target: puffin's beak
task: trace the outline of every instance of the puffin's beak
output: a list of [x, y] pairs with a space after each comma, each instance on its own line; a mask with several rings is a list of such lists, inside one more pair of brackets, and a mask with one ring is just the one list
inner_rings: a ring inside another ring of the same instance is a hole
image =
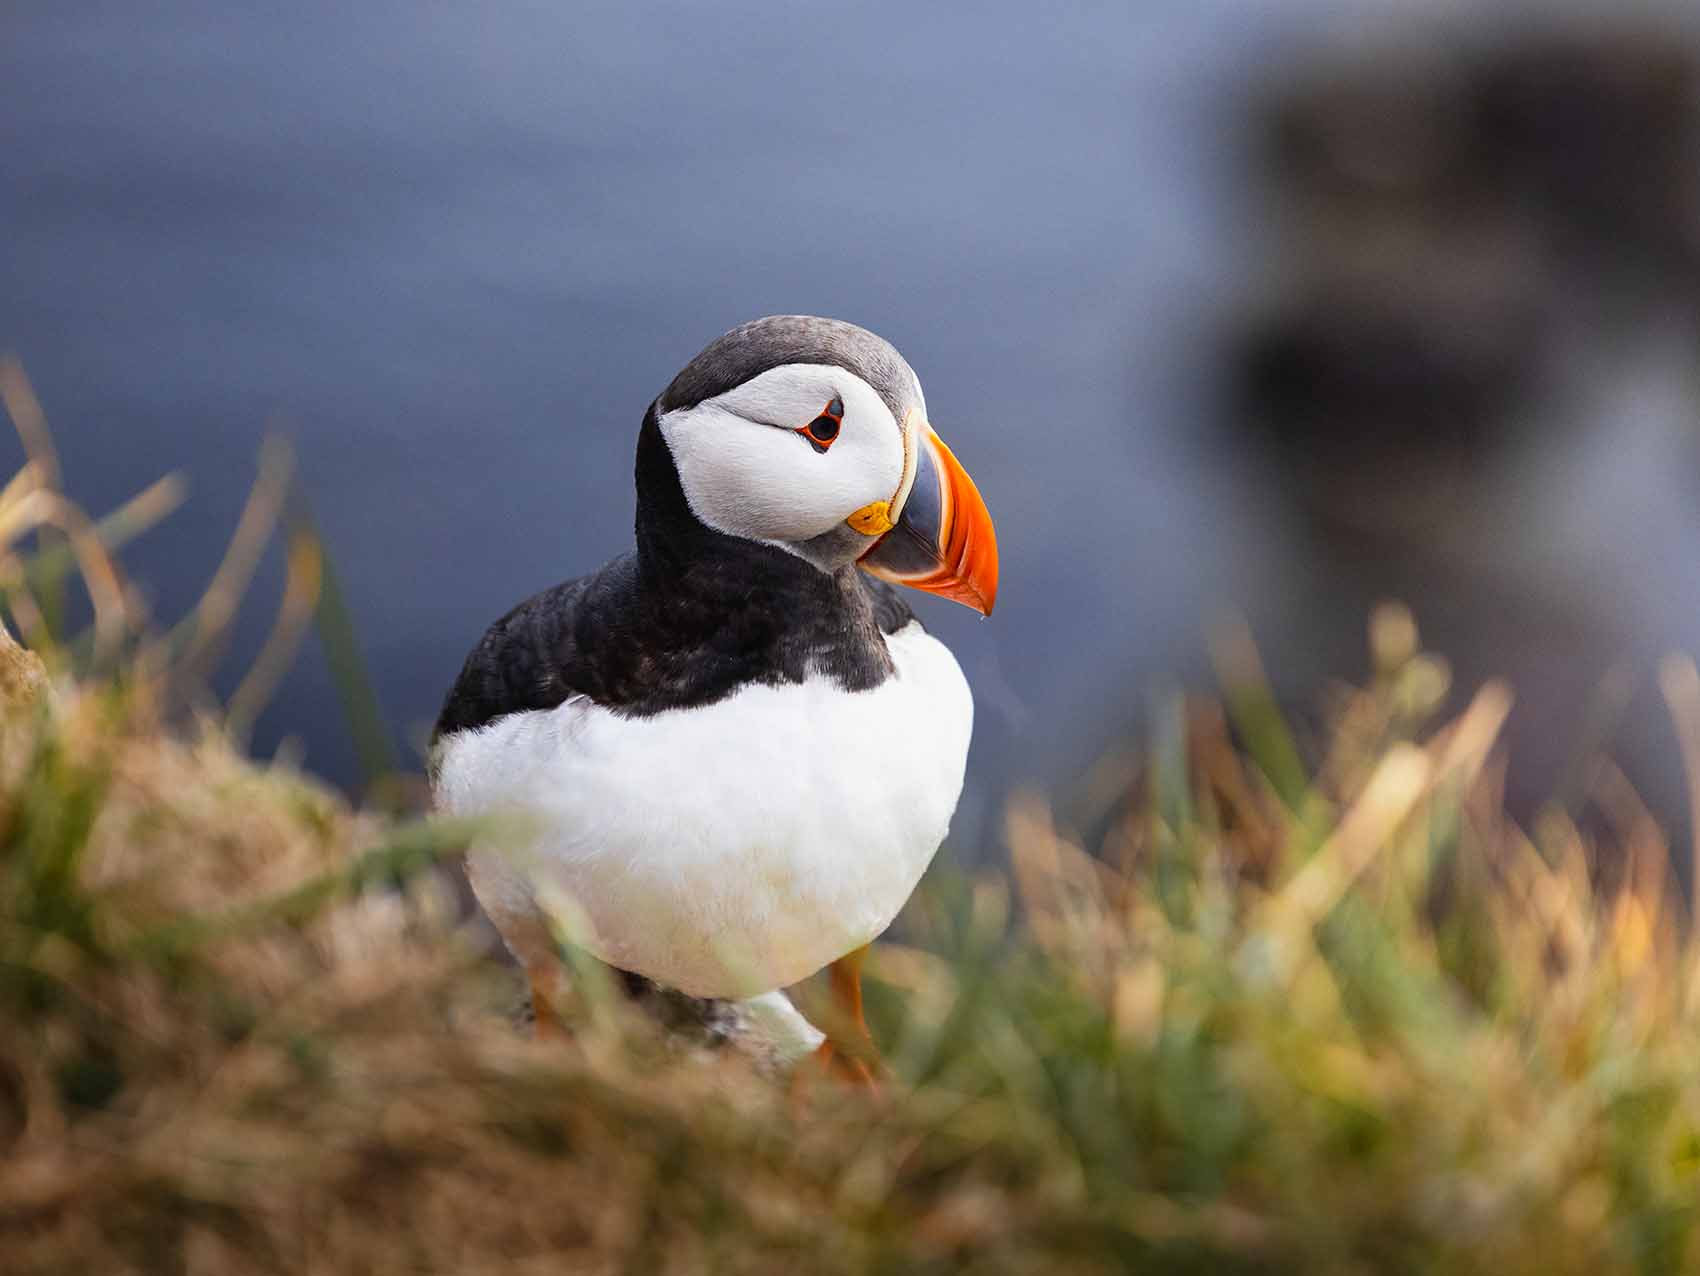
[[998, 560], [994, 528], [988, 510], [970, 477], [927, 422], [917, 420], [912, 435], [912, 478], [906, 476], [907, 495], [900, 490], [899, 518], [859, 560], [860, 566], [879, 578], [946, 597], [989, 615], [994, 607], [998, 583]]

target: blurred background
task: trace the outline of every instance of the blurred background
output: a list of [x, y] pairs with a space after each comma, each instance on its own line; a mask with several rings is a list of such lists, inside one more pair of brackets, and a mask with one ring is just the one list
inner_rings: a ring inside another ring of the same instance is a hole
[[[922, 376], [936, 424], [978, 481], [998, 522], [1004, 579], [995, 618], [923, 603], [974, 682], [980, 713], [958, 845], [976, 845], [1010, 782], [1073, 785], [1097, 757], [1140, 732], [1164, 689], [1211, 685], [1207, 637], [1228, 616], [1246, 620], [1283, 699], [1315, 704], [1330, 678], [1362, 675], [1369, 608], [1402, 598], [1465, 689], [1494, 674], [1515, 683], [1513, 794], [1524, 804], [1563, 790], [1592, 751], [1610, 749], [1663, 820], [1685, 824], [1680, 765], [1653, 674], [1661, 652], [1700, 649], [1700, 340], [1700, 18], [1670, 6], [1201, 0], [1180, 4], [790, 5], [180, 3], [156, 7], [77, 1], [7, 9], [0, 27], [0, 347], [20, 356], [53, 422], [72, 496], [104, 511], [171, 469], [190, 478], [190, 504], [124, 554], [161, 618], [187, 612], [217, 565], [270, 432], [295, 441], [302, 493], [325, 537], [382, 710], [411, 766], [468, 647], [512, 603], [629, 546], [634, 436], [646, 404], [710, 337], [761, 313], [809, 311], [853, 320], [893, 340]], [[309, 647], [258, 725], [259, 753], [293, 741], [311, 770], [353, 787], [357, 762], [323, 652]], [[232, 685], [268, 630], [283, 573], [270, 561], [242, 614], [221, 685]]]

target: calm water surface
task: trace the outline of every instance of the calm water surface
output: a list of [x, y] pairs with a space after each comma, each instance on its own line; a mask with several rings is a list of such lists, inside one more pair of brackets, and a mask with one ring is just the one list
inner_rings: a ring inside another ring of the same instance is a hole
[[[749, 316], [802, 310], [857, 320], [895, 341], [921, 374], [938, 427], [975, 476], [999, 523], [1004, 585], [994, 620], [929, 602], [925, 619], [957, 649], [980, 701], [970, 809], [1013, 776], [1065, 774], [1156, 681], [1201, 673], [1200, 631], [1225, 606], [1246, 610], [1275, 644], [1320, 665], [1358, 647], [1359, 621], [1300, 642], [1327, 601], [1354, 611], [1375, 583], [1339, 584], [1315, 566], [1258, 474], [1201, 441], [1221, 380], [1203, 339], [1244, 278], [1261, 230], [1235, 177], [1236, 86], [1306, 37], [1300, 6], [1242, 0], [1163, 4], [838, 5], [807, 17], [794, 5], [308, 3], [177, 5], [163, 14], [113, 2], [13, 8], [0, 48], [0, 344], [22, 355], [55, 424], [73, 494], [98, 511], [173, 468], [191, 478], [191, 505], [126, 556], [164, 617], [187, 609], [215, 566], [269, 430], [296, 441], [305, 492], [344, 579], [384, 708], [410, 749], [422, 737], [461, 658], [487, 622], [526, 594], [594, 566], [629, 545], [634, 434], [646, 403], [708, 338]], [[321, 655], [309, 649], [260, 724], [260, 750], [297, 737], [312, 769], [347, 782], [355, 766]], [[268, 626], [279, 576], [272, 562], [243, 619], [231, 680]]]

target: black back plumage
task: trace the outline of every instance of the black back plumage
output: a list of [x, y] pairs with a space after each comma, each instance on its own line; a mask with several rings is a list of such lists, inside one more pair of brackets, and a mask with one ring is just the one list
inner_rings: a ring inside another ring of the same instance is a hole
[[701, 523], [689, 509], [652, 403], [640, 431], [635, 478], [638, 494], [637, 549], [587, 576], [560, 584], [523, 602], [492, 625], [470, 654], [438, 717], [436, 736], [473, 729], [515, 712], [551, 709], [577, 695], [624, 715], [641, 716], [712, 703], [751, 683], [799, 682], [818, 671], [850, 691], [872, 689], [892, 674], [891, 657], [880, 634], [895, 632], [914, 618], [894, 589], [852, 568], [830, 575], [780, 549], [722, 534]]

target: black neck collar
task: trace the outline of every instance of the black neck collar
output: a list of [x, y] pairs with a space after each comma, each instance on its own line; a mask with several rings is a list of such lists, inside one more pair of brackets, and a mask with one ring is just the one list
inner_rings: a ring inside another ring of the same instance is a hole
[[671, 452], [660, 431], [656, 404], [651, 405], [640, 432], [635, 470], [637, 497], [636, 534], [638, 587], [655, 646], [676, 654], [701, 653], [720, 675], [739, 681], [798, 681], [813, 668], [829, 673], [851, 689], [864, 689], [881, 683], [892, 668], [868, 592], [854, 566], [830, 575], [780, 548], [724, 534], [703, 524], [689, 508]]
[[437, 735], [475, 729], [512, 713], [553, 709], [570, 698], [582, 697], [619, 714], [637, 717], [707, 706], [752, 684], [776, 686], [826, 675], [848, 691], [870, 690], [893, 675], [894, 664], [881, 632], [894, 632], [909, 620], [909, 612], [885, 590], [871, 588], [853, 567], [831, 576], [782, 550], [718, 533], [692, 515], [652, 406], [644, 421], [637, 450], [637, 552], [532, 597], [496, 622], [470, 655], [438, 718]]

